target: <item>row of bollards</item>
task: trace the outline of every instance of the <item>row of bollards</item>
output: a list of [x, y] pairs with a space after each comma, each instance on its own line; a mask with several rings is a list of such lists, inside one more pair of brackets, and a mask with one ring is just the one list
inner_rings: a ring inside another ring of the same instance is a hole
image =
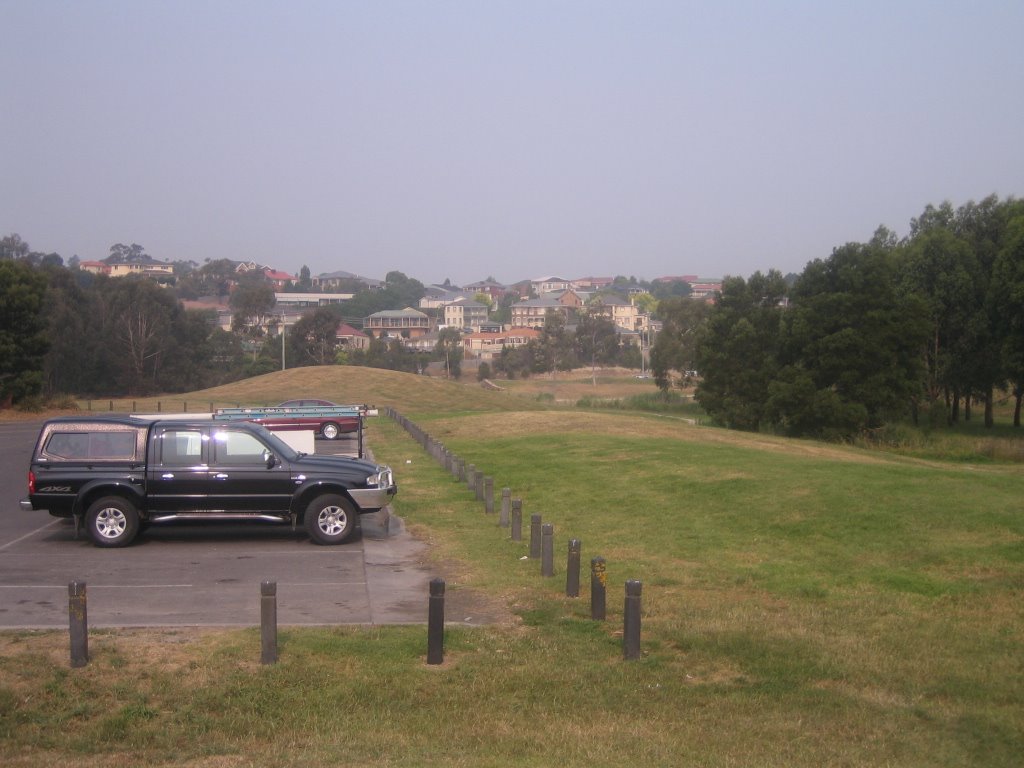
[[[89, 662], [86, 583], [78, 580], [69, 583], [70, 661], [72, 667], [85, 667]], [[441, 665], [444, 659], [445, 583], [443, 579], [437, 578], [430, 581], [429, 592], [427, 645], [427, 665]], [[275, 664], [278, 660], [277, 605], [277, 584], [273, 581], [263, 581], [260, 586], [261, 604], [261, 664]], [[640, 602], [642, 585], [639, 581], [628, 581], [626, 587], [623, 651], [625, 660], [640, 658]], [[591, 565], [591, 605], [592, 619], [604, 621], [606, 599], [605, 566], [603, 558], [593, 558]], [[577, 597], [579, 592], [579, 540], [572, 540], [569, 549], [569, 561], [577, 566], [570, 567], [566, 590], [567, 596]]]
[[[489, 515], [495, 512], [494, 480], [475, 465], [456, 456], [416, 424], [389, 407], [385, 412], [406, 431], [459, 482], [464, 484], [476, 500], [484, 502], [484, 512]], [[530, 518], [528, 560], [539, 560], [542, 578], [554, 577], [554, 532], [552, 524], [544, 523], [540, 514], [532, 514]], [[640, 617], [641, 581], [630, 580], [626, 584], [626, 599], [624, 615], [623, 646], [625, 659], [640, 658]], [[506, 487], [501, 490], [498, 525], [509, 529], [511, 541], [523, 540], [522, 499], [512, 497], [511, 489]], [[591, 562], [591, 618], [605, 621], [607, 574], [604, 558], [596, 557]], [[577, 538], [569, 542], [568, 561], [566, 571], [566, 597], [578, 597], [580, 589], [581, 543]], [[440, 596], [434, 595], [432, 583], [431, 607], [438, 599], [443, 606], [443, 583]], [[443, 651], [433, 650], [435, 658], [443, 658]], [[443, 630], [434, 630], [439, 638], [443, 638]]]

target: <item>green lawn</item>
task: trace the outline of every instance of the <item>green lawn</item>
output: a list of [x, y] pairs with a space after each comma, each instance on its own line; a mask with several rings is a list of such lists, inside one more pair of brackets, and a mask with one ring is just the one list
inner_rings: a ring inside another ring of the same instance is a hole
[[[468, 409], [419, 395], [392, 402], [447, 446], [522, 498], [525, 517], [538, 512], [555, 527], [556, 577], [545, 580], [527, 550], [398, 427], [382, 418], [370, 427], [376, 457], [395, 466], [401, 489], [394, 508], [448, 573], [448, 591], [476, 589], [509, 616], [505, 622], [483, 628], [448, 628], [445, 665], [427, 667], [424, 627], [282, 630], [280, 663], [261, 668], [258, 632], [99, 633], [91, 639], [92, 663], [81, 671], [67, 668], [67, 637], [59, 633], [0, 633], [0, 752], [4, 765], [379, 766], [830, 766], [1020, 766], [1024, 741], [1024, 467], [1012, 462], [939, 461], [696, 427], [678, 419], [615, 411], [490, 407], [476, 399]], [[623, 585], [628, 578], [643, 581], [643, 658], [625, 663], [621, 645]], [[589, 620], [589, 560], [598, 554], [608, 561], [608, 621]], [[565, 543], [572, 537], [583, 542], [583, 598], [564, 598]]]

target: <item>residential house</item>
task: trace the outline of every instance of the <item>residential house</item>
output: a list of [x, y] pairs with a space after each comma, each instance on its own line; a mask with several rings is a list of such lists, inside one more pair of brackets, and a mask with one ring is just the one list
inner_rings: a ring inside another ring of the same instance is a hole
[[606, 296], [588, 305], [593, 311], [607, 318], [617, 327], [633, 332], [641, 330], [646, 327], [649, 317], [645, 314], [633, 303], [625, 300], [612, 298]]
[[461, 328], [471, 328], [478, 331], [480, 326], [487, 321], [489, 309], [487, 305], [468, 299], [460, 299], [444, 306], [444, 322], [447, 327]]
[[561, 313], [568, 323], [574, 309], [571, 305], [564, 304], [557, 298], [539, 298], [537, 299], [530, 299], [516, 303], [511, 306], [511, 323], [512, 327], [533, 328], [543, 328], [549, 310]]
[[541, 296], [547, 293], [564, 291], [569, 290], [573, 287], [573, 281], [555, 276], [548, 276], [531, 280], [531, 288], [536, 295]]
[[502, 297], [513, 290], [509, 287], [491, 280], [485, 280], [465, 285], [464, 289], [471, 298], [480, 292], [490, 297], [495, 304], [499, 302]]
[[462, 340], [464, 355], [467, 359], [478, 359], [484, 361], [492, 360], [500, 355], [503, 347], [514, 348], [523, 346], [533, 339], [540, 337], [541, 331], [536, 328], [518, 328], [514, 327], [507, 330], [495, 332], [476, 332], [463, 335]]
[[336, 330], [336, 337], [339, 348], [347, 350], [365, 350], [369, 345], [369, 337], [361, 331], [345, 323], [341, 323]]
[[109, 265], [102, 261], [80, 261], [78, 266], [81, 270], [95, 274], [110, 275], [110, 269]]
[[438, 309], [457, 300], [470, 298], [473, 294], [458, 288], [435, 285], [430, 285], [425, 288], [425, 295], [419, 300], [419, 307], [421, 310], [430, 309]]
[[573, 284], [575, 288], [586, 291], [595, 292], [609, 287], [614, 283], [614, 278], [608, 277], [586, 277], [574, 280]]
[[321, 274], [311, 278], [311, 282], [313, 287], [322, 291], [350, 286], [353, 281], [361, 283], [370, 289], [381, 290], [384, 286], [384, 282], [359, 276], [347, 271], [340, 270], [334, 272]]
[[309, 293], [275, 292], [276, 306], [281, 307], [305, 309], [313, 309], [333, 304], [338, 304], [352, 298], [355, 294], [333, 293]]
[[299, 277], [268, 267], [264, 267], [262, 271], [267, 281], [273, 286], [276, 291], [280, 291], [284, 289], [288, 283], [296, 282]]
[[720, 279], [704, 279], [690, 283], [691, 287], [691, 297], [713, 302], [722, 289], [722, 283]]
[[423, 336], [432, 331], [432, 324], [430, 318], [425, 314], [410, 307], [400, 310], [387, 310], [375, 313], [365, 318], [363, 324], [363, 330], [379, 337], [387, 336], [411, 339]]
[[175, 281], [172, 263], [157, 260], [146, 255], [122, 261], [110, 258], [102, 262], [107, 268], [101, 272], [112, 277], [121, 277], [131, 275], [137, 275], [153, 279], [162, 284], [170, 284]]
[[225, 331], [232, 331], [232, 318], [233, 314], [228, 304], [226, 296], [219, 298], [210, 298], [194, 300], [182, 300], [181, 303], [186, 310], [205, 311], [213, 311], [216, 315], [216, 323], [218, 328]]

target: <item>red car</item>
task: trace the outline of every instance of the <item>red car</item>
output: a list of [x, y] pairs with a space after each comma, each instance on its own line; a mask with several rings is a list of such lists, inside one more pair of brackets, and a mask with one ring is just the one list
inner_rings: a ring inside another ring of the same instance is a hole
[[[276, 407], [287, 409], [303, 409], [299, 412], [268, 414], [256, 421], [268, 427], [282, 424], [313, 425], [319, 435], [325, 439], [332, 440], [338, 438], [340, 434], [357, 432], [360, 425], [359, 413], [333, 413], [331, 409], [348, 409], [353, 407], [339, 405], [323, 399], [296, 399], [283, 402]], [[318, 409], [324, 409], [323, 413], [318, 412]]]

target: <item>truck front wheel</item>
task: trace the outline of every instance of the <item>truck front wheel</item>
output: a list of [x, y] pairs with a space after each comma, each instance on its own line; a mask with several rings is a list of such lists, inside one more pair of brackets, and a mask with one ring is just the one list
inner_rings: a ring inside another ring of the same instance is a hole
[[86, 512], [86, 525], [91, 538], [96, 545], [102, 547], [124, 547], [131, 543], [138, 533], [140, 523], [137, 510], [131, 502], [121, 497], [104, 497], [93, 503]]
[[314, 499], [307, 508], [304, 518], [306, 529], [312, 539], [319, 544], [340, 544], [351, 537], [357, 525], [357, 515], [351, 502], [342, 495], [322, 495]]

